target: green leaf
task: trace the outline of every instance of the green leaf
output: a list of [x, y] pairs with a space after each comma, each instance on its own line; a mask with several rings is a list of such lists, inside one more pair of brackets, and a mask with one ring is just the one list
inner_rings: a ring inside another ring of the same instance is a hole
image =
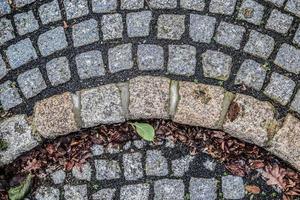
[[30, 173], [26, 178], [20, 185], [13, 188], [10, 188], [8, 192], [9, 198], [11, 200], [20, 200], [24, 199], [26, 194], [29, 192], [32, 181], [33, 176]]
[[154, 140], [155, 132], [154, 128], [149, 124], [147, 123], [140, 123], [137, 122], [133, 123], [128, 123], [133, 126], [134, 130], [135, 129], [139, 136], [141, 136], [144, 140], [148, 141], [152, 141]]

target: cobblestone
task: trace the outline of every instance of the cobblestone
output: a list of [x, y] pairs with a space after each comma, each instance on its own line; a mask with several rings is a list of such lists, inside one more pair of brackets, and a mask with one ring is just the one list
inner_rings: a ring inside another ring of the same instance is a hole
[[206, 43], [210, 43], [214, 33], [216, 21], [216, 18], [208, 16], [203, 15], [191, 14], [190, 17], [190, 30], [189, 34], [192, 40], [196, 42]]
[[124, 154], [123, 157], [124, 175], [126, 180], [137, 180], [143, 177], [142, 157], [143, 156], [139, 153], [132, 153], [130, 154]]
[[44, 199], [51, 200], [59, 200], [60, 193], [58, 189], [51, 187], [45, 187], [43, 186], [39, 188], [38, 189], [35, 196], [36, 200], [46, 200]]
[[116, 190], [117, 189], [104, 189], [100, 190], [92, 195], [93, 200], [113, 200], [115, 196]]
[[291, 109], [299, 113], [300, 115], [300, 89], [299, 89], [296, 94], [293, 101], [292, 101], [291, 105]]
[[63, 170], [58, 170], [56, 171], [51, 174], [51, 178], [54, 184], [61, 184], [65, 181], [66, 175], [65, 171]]
[[300, 27], [299, 25], [296, 31], [293, 39], [293, 43], [298, 44], [296, 45], [300, 46]]
[[190, 194], [190, 200], [213, 200], [217, 199], [217, 182], [215, 179], [197, 178], [191, 178], [190, 183], [190, 188], [189, 186]]
[[137, 60], [139, 69], [142, 70], [163, 70], [164, 68], [164, 51], [162, 47], [157, 45], [145, 44], [140, 44], [142, 45], [138, 45], [137, 56]]
[[283, 44], [280, 48], [278, 52], [275, 60], [274, 63], [279, 66], [288, 71], [293, 73], [298, 74], [300, 73], [300, 67], [299, 69], [300, 61], [300, 50], [292, 46], [287, 44]]
[[299, 2], [296, 0], [288, 0], [286, 4], [285, 9], [286, 10], [294, 14], [299, 17], [300, 17], [300, 9], [298, 5]]
[[21, 98], [17, 88], [15, 87], [15, 83], [10, 81], [7, 81], [2, 84], [0, 84], [0, 99], [1, 105], [4, 110], [8, 110], [22, 103], [23, 102], [22, 98]]
[[118, 162], [114, 160], [95, 160], [96, 175], [96, 179], [99, 180], [107, 180], [116, 179], [120, 178], [121, 174], [121, 170]]
[[168, 168], [167, 159], [163, 156], [161, 151], [155, 150], [148, 150], [146, 154], [146, 166], [145, 168], [147, 176], [166, 176], [169, 172], [168, 173]]
[[182, 8], [190, 10], [203, 11], [205, 7], [205, 0], [180, 0], [180, 5]]
[[99, 40], [99, 35], [98, 24], [96, 20], [92, 19], [88, 20], [87, 20], [74, 25], [72, 28], [72, 34], [74, 45], [74, 47], [77, 47], [90, 44], [95, 42]]
[[184, 157], [183, 157], [179, 159], [175, 160], [172, 161], [172, 167], [173, 175], [177, 177], [180, 177], [185, 175], [185, 174], [189, 169], [190, 163], [193, 159], [193, 157], [189, 155]]
[[271, 79], [269, 83], [265, 89], [264, 92], [266, 95], [283, 105], [286, 105], [289, 101], [293, 93], [295, 86], [296, 85], [294, 81], [283, 75], [277, 73], [273, 73], [271, 77]]
[[285, 1], [286, 0], [265, 0], [269, 2], [270, 2], [276, 6], [278, 7], [282, 7]]
[[6, 1], [1, 1], [0, 4], [0, 17], [4, 15], [12, 13], [11, 12], [11, 8], [8, 2]]
[[[243, 36], [245, 32], [246, 31], [244, 27], [232, 24], [222, 21], [219, 26], [217, 30], [217, 32], [215, 36], [215, 41], [220, 44], [230, 47], [231, 47], [237, 50], [240, 49], [240, 45], [243, 38]], [[213, 2], [212, 0], [211, 3]]]
[[154, 200], [180, 200], [184, 199], [184, 184], [182, 180], [168, 179], [163, 179], [154, 182], [154, 191], [155, 195], [154, 196]]
[[88, 163], [86, 163], [80, 166], [75, 166], [72, 170], [72, 175], [77, 179], [81, 180], [85, 180], [90, 181], [91, 179], [92, 173], [92, 169], [90, 164]]
[[15, 37], [14, 30], [12, 25], [11, 20], [10, 20], [6, 18], [1, 18], [0, 21], [0, 45], [4, 44], [5, 43], [10, 40], [14, 39]]
[[101, 145], [93, 145], [91, 149], [92, 151], [93, 156], [99, 156], [103, 154], [104, 152], [104, 147]]
[[87, 194], [87, 186], [85, 185], [78, 185], [74, 186], [72, 185], [65, 185], [64, 188], [64, 196], [66, 200], [86, 200], [88, 199]]
[[184, 22], [185, 20], [185, 16], [183, 15], [178, 15], [166, 14], [162, 14], [164, 15], [160, 15], [158, 19], [158, 30], [157, 35], [158, 39], [159, 39], [180, 40], [185, 30], [185, 26]]
[[104, 15], [102, 18], [101, 24], [102, 26], [103, 39], [106, 40], [110, 40], [115, 39], [122, 38], [123, 31], [123, 27], [122, 16], [119, 14], [113, 14], [109, 15]]
[[133, 10], [142, 9], [144, 6], [144, 0], [121, 0], [121, 9], [128, 10]]
[[244, 20], [250, 23], [252, 23], [256, 25], [260, 25], [262, 21], [264, 13], [264, 6], [263, 6], [255, 1], [251, 0], [244, 0], [239, 10], [238, 18], [242, 20]]
[[1, 54], [0, 57], [0, 80], [7, 74], [8, 70], [4, 61], [2, 58]]
[[77, 18], [88, 14], [89, 12], [87, 0], [63, 0], [64, 5], [66, 14], [68, 20], [71, 19]]
[[25, 35], [26, 34], [34, 31], [38, 29], [39, 27], [38, 22], [35, 18], [32, 11], [27, 12], [14, 15], [14, 19], [18, 33], [21, 35]]
[[132, 44], [122, 44], [124, 45], [119, 45], [115, 47], [108, 50], [108, 55], [109, 69], [111, 73], [115, 73], [121, 71], [130, 69], [133, 67], [132, 48]]
[[55, 58], [50, 61], [46, 64], [46, 68], [49, 81], [50, 81], [53, 86], [57, 86], [64, 83], [68, 82], [71, 78], [71, 73], [69, 67], [69, 62], [67, 58], [65, 57], [58, 57], [60, 58]]
[[136, 140], [134, 141], [133, 142], [134, 146], [138, 149], [142, 149], [145, 145], [146, 147], [146, 142], [143, 140]]
[[39, 15], [41, 20], [43, 24], [47, 24], [51, 22], [55, 22], [61, 20], [62, 18], [58, 2], [56, 1], [58, 0], [55, 0], [48, 3], [41, 5], [38, 10], [39, 11]]
[[115, 11], [117, 8], [117, 0], [92, 0], [92, 8], [93, 12], [98, 13], [107, 13]]
[[293, 21], [293, 17], [286, 14], [282, 13], [276, 9], [274, 9], [271, 14], [267, 22], [266, 27], [268, 29], [274, 30], [275, 31], [279, 33], [286, 34], [290, 28], [291, 26]]
[[14, 3], [17, 8], [24, 7], [22, 6], [28, 5], [36, 1], [37, 0], [14, 0]]
[[209, 6], [209, 12], [215, 13], [218, 14], [228, 15], [232, 15], [235, 9], [236, 1], [237, 0], [211, 0]]
[[80, 78], [81, 79], [87, 79], [95, 77], [97, 77], [105, 75], [105, 67], [103, 62], [102, 55], [100, 51], [94, 51], [85, 52], [80, 54], [76, 56], [75, 60], [76, 60], [77, 71]]
[[225, 199], [240, 199], [244, 198], [245, 194], [243, 180], [241, 177], [234, 176], [228, 175], [230, 176], [226, 176], [222, 177], [222, 191]]
[[127, 199], [134, 200], [148, 200], [149, 192], [150, 188], [149, 184], [145, 183], [146, 184], [140, 184], [124, 186], [122, 187], [120, 192], [121, 194], [120, 199], [123, 200], [129, 200]]
[[149, 0], [149, 6], [150, 8], [159, 9], [175, 9], [177, 6], [177, 0]]
[[150, 11], [141, 11], [143, 12], [128, 13], [126, 17], [127, 29], [127, 33], [129, 37], [145, 37], [149, 35], [150, 31], [150, 24], [152, 17], [152, 12]]
[[44, 33], [39, 36], [38, 41], [39, 50], [43, 56], [47, 56], [52, 54], [63, 49], [67, 47], [68, 45], [64, 31], [63, 27], [58, 27]]

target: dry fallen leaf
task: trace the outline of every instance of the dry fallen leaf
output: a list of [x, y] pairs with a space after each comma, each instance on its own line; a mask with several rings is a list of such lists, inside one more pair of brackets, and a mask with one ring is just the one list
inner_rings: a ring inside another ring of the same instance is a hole
[[262, 191], [261, 190], [258, 186], [254, 185], [246, 185], [245, 188], [246, 191], [253, 194], [258, 194]]
[[266, 166], [265, 170], [262, 174], [262, 175], [267, 181], [266, 183], [269, 185], [277, 186], [281, 189], [284, 190], [286, 186], [286, 180], [285, 182], [284, 178], [286, 174], [286, 170], [282, 168], [281, 168], [276, 164], [272, 166], [271, 165], [267, 166]]

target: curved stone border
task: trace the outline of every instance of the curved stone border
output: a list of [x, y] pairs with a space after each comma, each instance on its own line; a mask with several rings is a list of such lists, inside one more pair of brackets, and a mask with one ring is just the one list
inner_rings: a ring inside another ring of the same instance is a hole
[[3, 121], [0, 125], [1, 136], [8, 144], [8, 149], [0, 152], [1, 160], [1, 165], [9, 163], [23, 152], [29, 150], [38, 144], [41, 138], [52, 138], [85, 128], [105, 124], [121, 123], [127, 120], [148, 119], [153, 118], [170, 119], [178, 123], [215, 129], [223, 130], [235, 137], [262, 147], [275, 154], [295, 167], [300, 171], [300, 120], [290, 114], [280, 121], [275, 118], [276, 110], [270, 103], [258, 100], [253, 97], [240, 94], [234, 94], [218, 86], [212, 86], [199, 83], [172, 80], [168, 78], [156, 76], [140, 76], [125, 82], [105, 85], [79, 91], [74, 94], [68, 92], [45, 99], [35, 104], [33, 116], [27, 118], [23, 115], [18, 115]]

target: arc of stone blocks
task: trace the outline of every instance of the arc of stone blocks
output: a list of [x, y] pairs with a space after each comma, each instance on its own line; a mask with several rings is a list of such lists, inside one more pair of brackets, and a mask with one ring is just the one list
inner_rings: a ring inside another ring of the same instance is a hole
[[110, 124], [123, 122], [127, 120], [148, 119], [170, 119], [178, 123], [225, 131], [235, 137], [264, 148], [288, 162], [298, 170], [300, 170], [300, 120], [290, 114], [281, 120], [275, 119], [275, 108], [268, 102], [258, 100], [253, 97], [240, 94], [234, 94], [221, 87], [198, 83], [172, 80], [168, 78], [156, 76], [139, 76], [126, 82], [106, 85], [79, 91], [75, 94], [68, 92], [45, 99], [35, 104], [33, 116], [17, 115], [5, 120], [0, 123], [0, 136], [9, 145], [7, 149], [0, 152], [0, 165], [8, 164], [22, 153], [31, 149], [38, 145], [43, 140], [40, 138], [53, 138], [71, 133], [84, 128], [93, 127], [102, 124]]

